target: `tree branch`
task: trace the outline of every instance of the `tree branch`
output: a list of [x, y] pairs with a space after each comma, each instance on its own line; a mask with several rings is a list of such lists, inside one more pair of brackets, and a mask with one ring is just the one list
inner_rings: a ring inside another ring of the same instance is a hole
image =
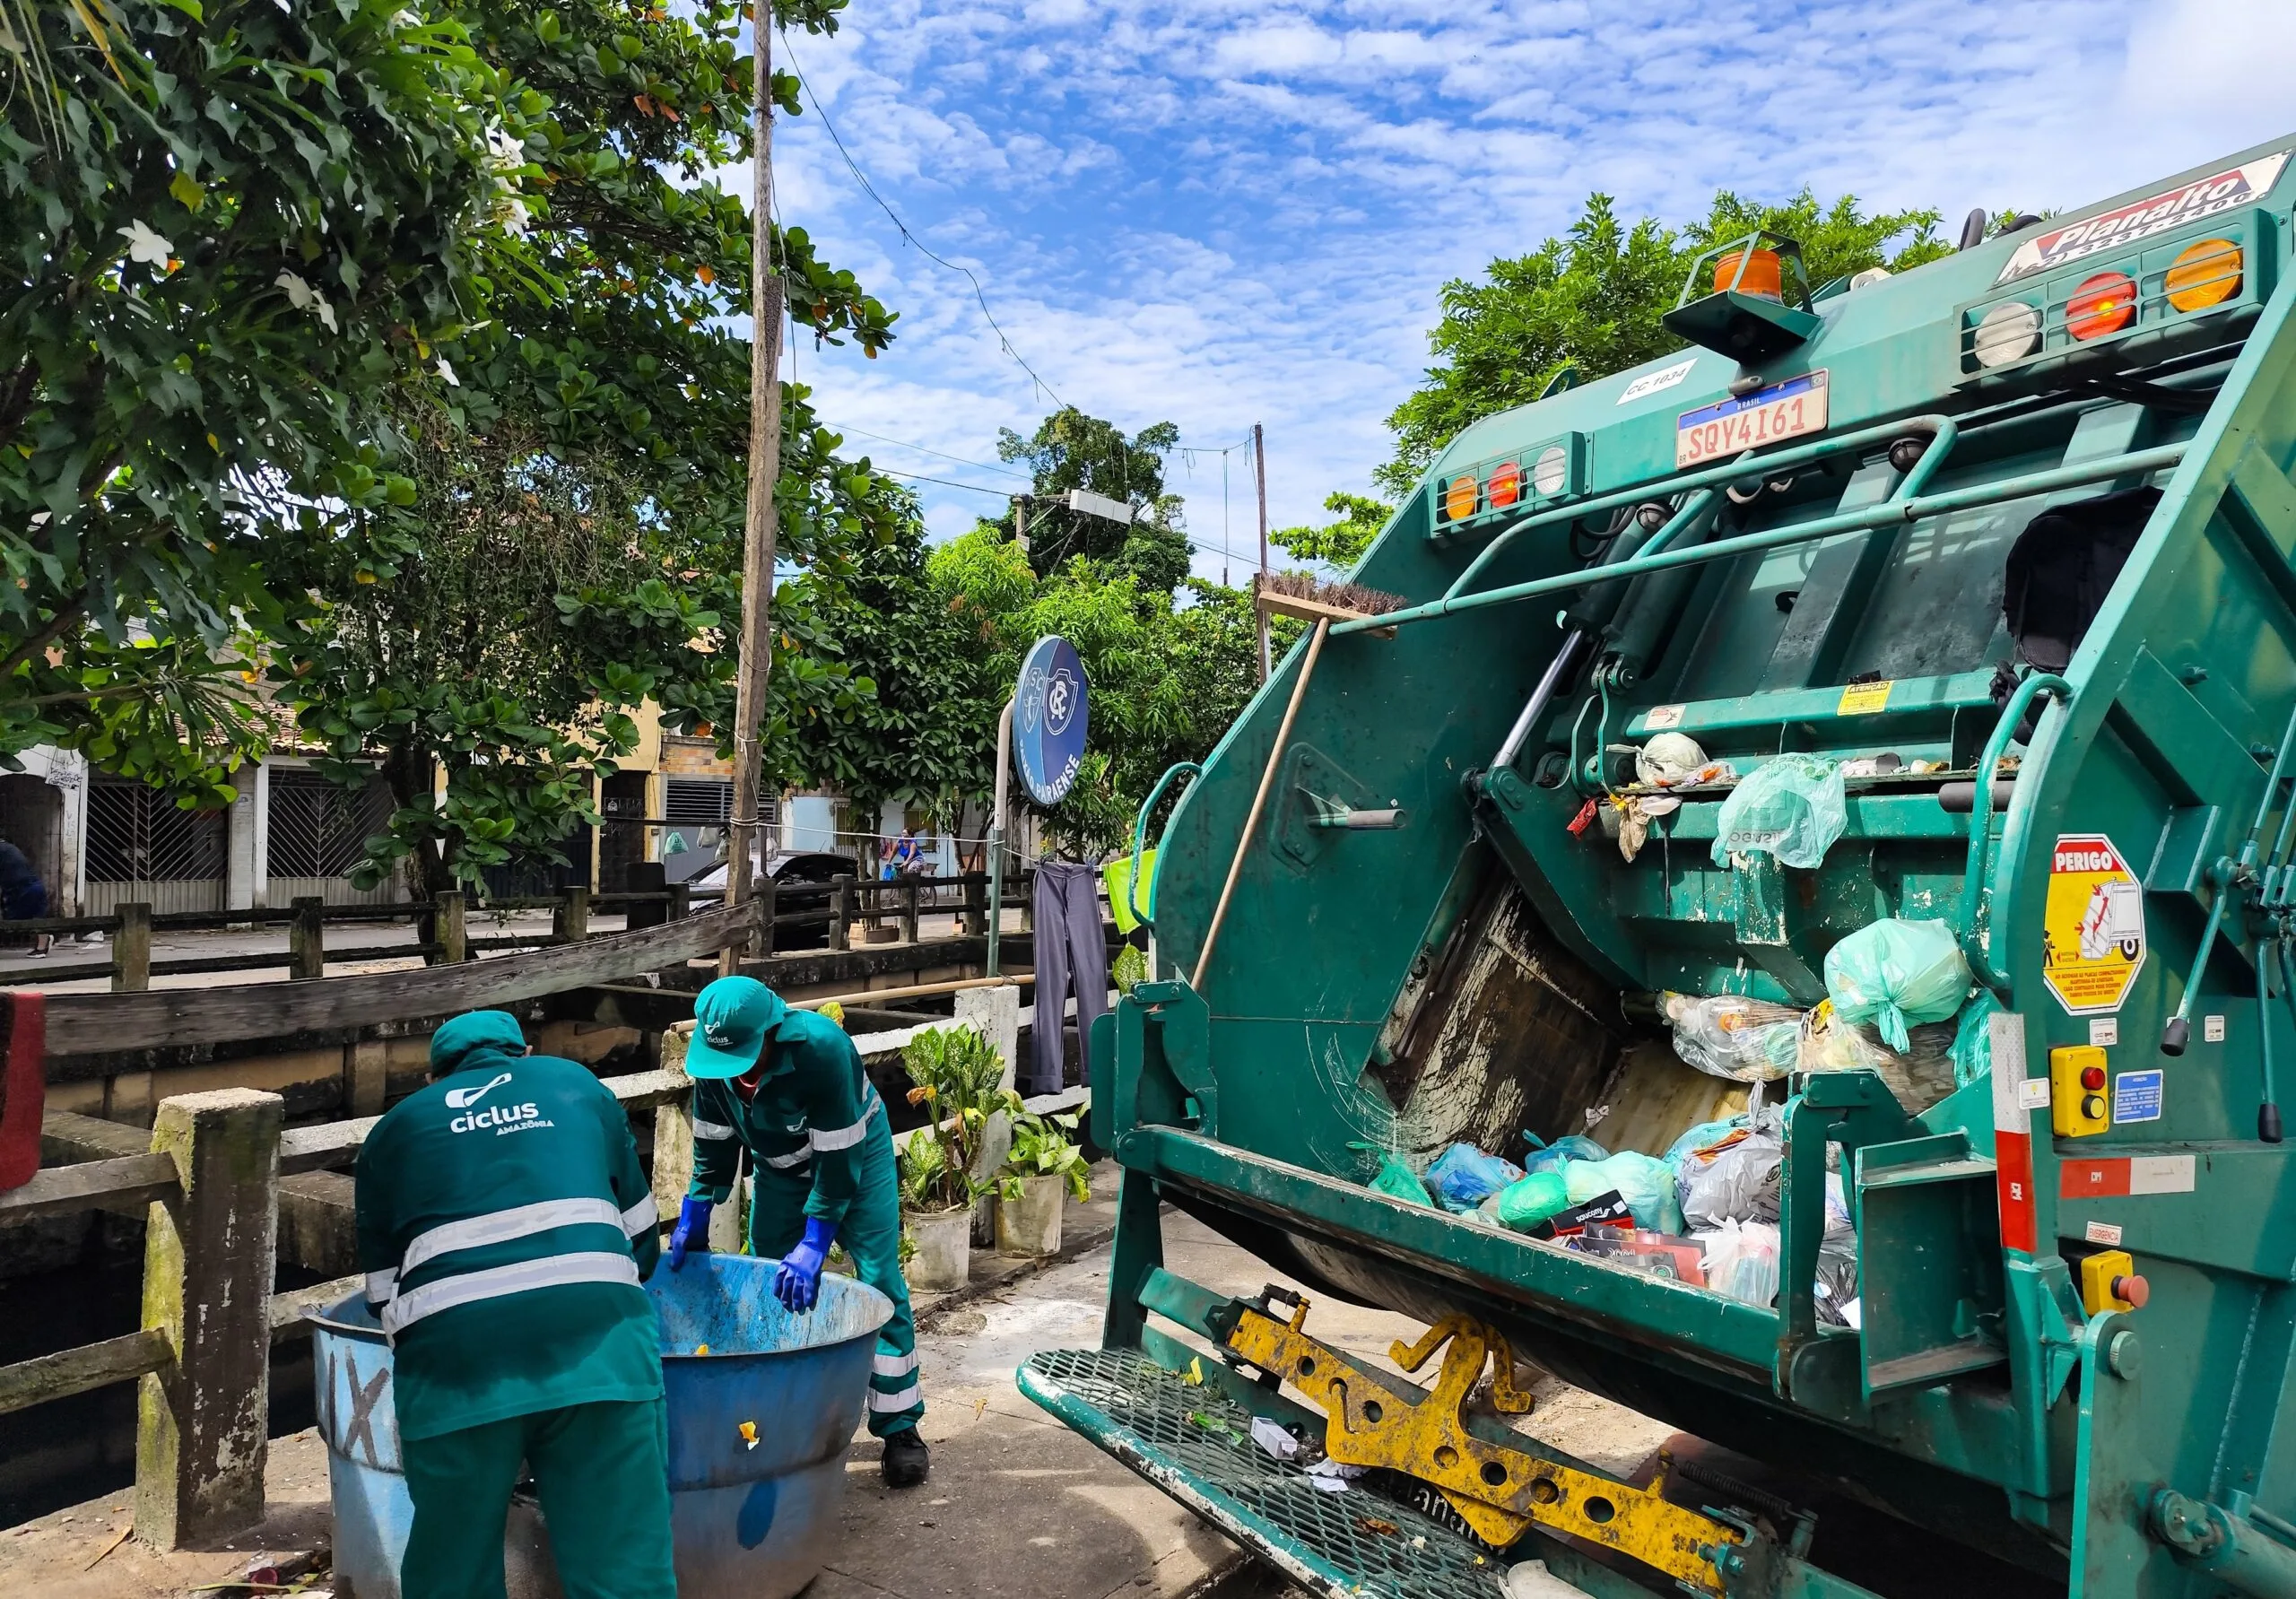
[[88, 593], [83, 589], [61, 604], [52, 620], [26, 639], [0, 664], [0, 680], [12, 675], [14, 670], [41, 651], [84, 615]]

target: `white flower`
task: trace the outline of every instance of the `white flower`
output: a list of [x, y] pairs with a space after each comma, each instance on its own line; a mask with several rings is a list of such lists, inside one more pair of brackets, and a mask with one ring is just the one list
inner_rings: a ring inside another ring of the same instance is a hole
[[388, 26], [395, 31], [421, 26], [421, 19], [413, 10], [400, 9], [390, 17]]
[[129, 239], [128, 253], [130, 259], [165, 272], [175, 252], [171, 242], [153, 230], [144, 221], [136, 220], [130, 226], [118, 229], [117, 232]]
[[283, 268], [274, 282], [287, 292], [291, 305], [296, 309], [311, 311], [332, 334], [339, 334], [339, 329], [332, 306], [297, 274]]
[[512, 232], [522, 235], [527, 231], [530, 224], [530, 212], [524, 200], [515, 195], [505, 197], [498, 211], [498, 216], [503, 226]]
[[442, 357], [437, 361], [436, 369], [439, 377], [449, 387], [460, 387], [459, 379], [450, 363], [446, 358]]
[[523, 142], [500, 127], [490, 128], [488, 135], [491, 162], [498, 169], [515, 169], [525, 164], [526, 158]]

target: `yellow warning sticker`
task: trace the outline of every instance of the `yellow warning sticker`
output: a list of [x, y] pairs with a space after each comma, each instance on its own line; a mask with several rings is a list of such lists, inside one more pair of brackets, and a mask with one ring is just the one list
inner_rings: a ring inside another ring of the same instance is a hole
[[1885, 709], [1893, 685], [1893, 679], [1849, 684], [1845, 687], [1839, 703], [1838, 714], [1844, 716], [1877, 714]]
[[2044, 980], [2065, 1010], [2074, 1016], [2114, 1012], [2121, 1007], [2145, 960], [2146, 937], [2143, 889], [2119, 851], [2104, 835], [2061, 835], [2055, 845], [2044, 906]]

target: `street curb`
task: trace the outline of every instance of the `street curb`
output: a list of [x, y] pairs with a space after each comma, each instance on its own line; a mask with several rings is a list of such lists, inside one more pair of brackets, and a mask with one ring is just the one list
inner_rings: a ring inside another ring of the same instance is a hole
[[990, 1254], [1001, 1269], [972, 1274], [964, 1287], [935, 1296], [932, 1304], [918, 1308], [914, 1316], [918, 1331], [933, 1331], [940, 1320], [952, 1312], [1061, 1264], [1100, 1247], [1114, 1237], [1113, 1221], [1087, 1228], [1064, 1230], [1061, 1248], [1050, 1255], [1022, 1257]]

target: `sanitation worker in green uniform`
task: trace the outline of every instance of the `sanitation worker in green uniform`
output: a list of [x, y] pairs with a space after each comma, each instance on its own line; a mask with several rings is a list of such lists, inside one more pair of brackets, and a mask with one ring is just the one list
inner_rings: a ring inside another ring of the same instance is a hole
[[503, 1599], [505, 1516], [523, 1465], [531, 1472], [568, 1599], [674, 1599], [665, 1423], [657, 1316], [639, 1283], [658, 1260], [657, 1218], [623, 1108], [587, 1069], [571, 1061], [529, 1055], [516, 1018], [491, 1010], [454, 1018], [432, 1038], [430, 1084], [387, 1112], [362, 1145], [355, 1172], [358, 1243], [367, 1294], [395, 1348], [395, 1402], [406, 1480], [415, 1506], [400, 1586], [408, 1599]]
[[744, 1148], [750, 1151], [752, 1179], [748, 1247], [758, 1258], [781, 1258], [774, 1292], [793, 1311], [811, 1310], [831, 1243], [841, 1244], [861, 1279], [891, 1299], [894, 1316], [880, 1332], [867, 1403], [870, 1430], [883, 1441], [883, 1478], [892, 1488], [916, 1487], [927, 1480], [930, 1456], [917, 1427], [925, 1411], [918, 1386], [914, 1324], [899, 1257], [899, 1191], [887, 1113], [850, 1038], [833, 1021], [787, 1006], [778, 995], [752, 978], [716, 979], [699, 994], [685, 1070], [696, 1082], [692, 1103], [693, 1180], [670, 1241], [670, 1267], [679, 1269], [689, 1248], [706, 1248], [710, 1210], [729, 1197]]

